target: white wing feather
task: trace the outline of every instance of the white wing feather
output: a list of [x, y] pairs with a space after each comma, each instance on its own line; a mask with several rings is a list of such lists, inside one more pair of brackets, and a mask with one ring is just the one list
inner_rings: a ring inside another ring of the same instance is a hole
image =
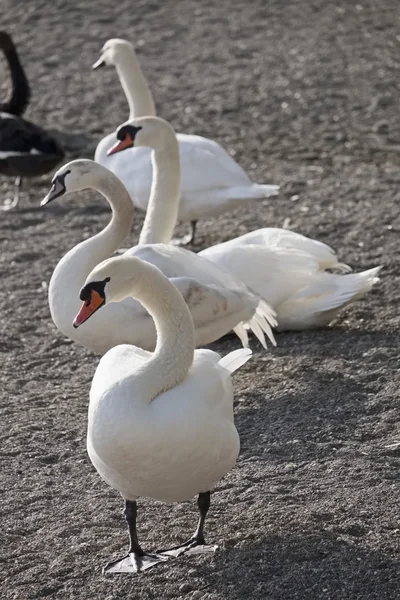
[[242, 348], [232, 352], [225, 356], [220, 360], [218, 364], [227, 371], [229, 375], [238, 369], [244, 364], [251, 358], [252, 352], [249, 348]]

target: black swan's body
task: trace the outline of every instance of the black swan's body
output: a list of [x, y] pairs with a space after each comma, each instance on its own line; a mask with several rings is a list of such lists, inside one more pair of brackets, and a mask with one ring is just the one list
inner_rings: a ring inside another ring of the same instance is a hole
[[11, 37], [6, 32], [0, 32], [0, 48], [3, 52], [7, 61], [11, 73], [12, 89], [10, 98], [0, 106], [0, 174], [17, 177], [16, 183], [17, 187], [14, 199], [3, 206], [3, 210], [8, 210], [18, 204], [21, 181], [22, 177], [33, 177], [45, 174], [55, 168], [64, 159], [64, 151], [55, 139], [43, 129], [21, 117], [29, 102], [30, 96], [30, 88]]

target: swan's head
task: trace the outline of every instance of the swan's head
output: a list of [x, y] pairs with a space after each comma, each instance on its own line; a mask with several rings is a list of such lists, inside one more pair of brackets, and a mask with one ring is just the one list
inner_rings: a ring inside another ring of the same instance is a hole
[[[108, 259], [96, 266], [88, 276], [85, 283], [80, 292], [80, 299], [84, 302], [73, 323], [73, 327], [77, 328], [87, 320], [98, 310], [107, 303], [121, 301], [128, 297], [133, 295], [136, 287], [140, 286], [140, 281], [143, 279], [142, 268], [143, 261], [135, 257], [128, 257], [122, 256]], [[147, 264], [147, 268], [156, 268], [151, 265]]]
[[104, 66], [110, 65], [114, 66], [121, 63], [126, 57], [131, 57], [134, 53], [134, 49], [132, 44], [126, 40], [114, 38], [116, 39], [109, 39], [104, 45], [101, 51], [99, 59], [93, 64], [92, 68], [97, 69]]
[[118, 140], [114, 146], [108, 150], [107, 154], [111, 155], [132, 147], [149, 147], [155, 150], [161, 149], [167, 142], [171, 144], [171, 139], [176, 141], [175, 133], [171, 125], [164, 120], [158, 117], [142, 117], [125, 123], [118, 128], [115, 134]]
[[108, 169], [89, 159], [78, 159], [68, 163], [59, 169], [55, 174], [51, 182], [51, 189], [41, 202], [41, 206], [44, 206], [55, 199], [65, 194], [78, 191], [92, 187], [95, 180], [104, 175], [105, 171], [109, 175]]

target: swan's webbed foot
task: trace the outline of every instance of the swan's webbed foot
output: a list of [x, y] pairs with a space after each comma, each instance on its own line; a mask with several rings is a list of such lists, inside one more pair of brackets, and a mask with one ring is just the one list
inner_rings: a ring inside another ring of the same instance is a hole
[[137, 506], [136, 501], [125, 500], [125, 514], [129, 530], [130, 546], [128, 554], [122, 558], [108, 563], [103, 569], [103, 574], [128, 573], [139, 573], [149, 569], [160, 563], [168, 560], [168, 556], [161, 556], [157, 554], [148, 554], [144, 552], [139, 543], [136, 530], [137, 510]]
[[139, 573], [149, 569], [156, 565], [168, 561], [168, 556], [161, 556], [157, 554], [148, 554], [144, 553], [141, 555], [135, 552], [131, 552], [121, 559], [109, 562], [103, 569], [103, 574], [105, 575], [109, 574], [128, 573]]
[[183, 554], [191, 555], [191, 554], [214, 553], [218, 549], [218, 545], [206, 545], [204, 539], [198, 539], [194, 537], [183, 543], [183, 544], [166, 549], [157, 550], [157, 553], [166, 556], [171, 556], [176, 558]]
[[185, 246], [190, 244], [194, 245], [195, 241], [195, 234], [196, 230], [197, 220], [195, 220], [190, 222], [190, 232], [186, 235], [179, 239], [174, 239], [170, 242], [174, 245], [179, 246]]

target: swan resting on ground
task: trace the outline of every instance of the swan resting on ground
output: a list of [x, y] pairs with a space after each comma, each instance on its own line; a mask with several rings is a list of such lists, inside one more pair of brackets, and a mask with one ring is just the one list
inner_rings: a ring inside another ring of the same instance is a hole
[[[210, 491], [235, 464], [240, 444], [233, 417], [233, 392], [230, 374], [250, 359], [251, 351], [247, 349], [236, 350], [223, 358], [211, 350], [194, 350], [194, 327], [188, 307], [177, 289], [157, 267], [135, 257], [122, 256], [104, 261], [89, 274], [80, 294], [83, 305], [74, 321], [74, 326], [85, 328], [85, 321], [109, 304], [133, 297], [143, 305], [154, 320], [157, 333], [157, 344], [153, 354], [132, 345], [120, 345], [107, 352], [100, 361], [93, 379], [90, 394], [87, 447], [91, 462], [108, 485], [119, 491], [125, 501], [125, 513], [129, 529], [130, 545], [128, 555], [105, 566], [103, 573], [140, 572], [174, 556], [195, 551], [214, 551], [216, 546], [205, 546], [203, 528], [210, 502]], [[165, 502], [184, 502], [197, 495], [200, 518], [195, 534], [186, 542], [168, 550], [160, 550], [155, 554], [147, 554], [139, 543], [136, 529], [137, 497], [142, 496]]]
[[[206, 249], [197, 254], [232, 273], [250, 289], [266, 301], [276, 312], [279, 331], [308, 329], [328, 325], [337, 315], [342, 308], [366, 294], [379, 280], [378, 275], [380, 266], [358, 273], [349, 273], [350, 267], [338, 262], [335, 252], [327, 245], [294, 232], [278, 228], [263, 228]], [[128, 152], [130, 148], [136, 145], [136, 126], [134, 120], [120, 126], [116, 132], [117, 142], [109, 153]], [[166, 181], [173, 177], [173, 173], [179, 169], [179, 161], [172, 153], [166, 152], [162, 163], [156, 175]], [[164, 191], [163, 219], [171, 215], [176, 201], [167, 186]], [[147, 215], [148, 226], [152, 226], [157, 215], [153, 213]], [[162, 241], [170, 241], [171, 237], [167, 238], [165, 230]], [[332, 273], [327, 270], [336, 270], [340, 273]], [[158, 241], [157, 236], [153, 241]]]
[[[158, 266], [176, 285], [187, 302], [194, 320], [197, 347], [215, 341], [233, 329], [245, 346], [249, 343], [245, 324], [249, 322], [251, 329], [265, 347], [264, 333], [274, 343], [271, 327], [276, 324], [274, 313], [260, 297], [247, 289], [245, 285], [228, 271], [189, 251], [170, 245], [152, 242], [171, 239], [179, 200], [179, 154], [173, 129], [164, 121], [154, 116], [136, 120], [135, 143], [153, 146], [154, 178], [150, 203], [138, 245], [127, 252]], [[104, 166], [89, 160], [77, 160], [64, 165], [53, 178], [51, 190], [42, 202], [42, 206], [68, 193], [88, 188], [94, 188], [106, 197], [112, 209], [112, 219], [104, 230], [74, 247], [60, 260], [53, 273], [49, 286], [49, 302], [52, 319], [57, 327], [63, 334], [93, 351], [102, 354], [114, 346], [123, 343], [132, 343], [148, 350], [153, 350], [156, 342], [156, 334], [153, 321], [140, 303], [129, 297], [124, 302], [109, 305], [92, 319], [87, 328], [77, 330], [72, 327], [72, 320], [78, 309], [78, 293], [87, 276], [97, 264], [113, 255], [131, 230], [134, 210], [130, 197], [120, 180]], [[165, 172], [164, 161], [174, 155], [178, 168], [171, 172]], [[164, 194], [174, 199], [175, 207], [164, 203]]]
[[[199, 219], [212, 217], [239, 207], [251, 200], [267, 198], [278, 193], [280, 186], [252, 183], [246, 173], [218, 143], [205, 137], [178, 133], [181, 173], [180, 201], [178, 219], [191, 222], [191, 233], [181, 243], [194, 243], [196, 223]], [[144, 116], [154, 116], [156, 112], [151, 92], [141, 69], [132, 44], [125, 40], [117, 39], [109, 39], [103, 46], [99, 60], [93, 65], [94, 69], [106, 65], [114, 65], [119, 77], [129, 105], [129, 121]], [[147, 148], [131, 148], [125, 155], [108, 156], [107, 152], [116, 141], [115, 133], [111, 133], [100, 141], [95, 152], [95, 160], [112, 170], [125, 185], [136, 207], [146, 211], [149, 200], [152, 178], [151, 151]]]
[[[242, 280], [248, 288], [261, 296], [276, 312], [278, 324], [277, 331], [302, 330], [328, 326], [338, 315], [339, 311], [351, 303], [363, 297], [379, 280], [378, 276], [382, 267], [378, 266], [358, 273], [352, 273], [349, 266], [339, 262], [333, 249], [326, 244], [294, 232], [278, 228], [264, 228], [203, 250], [199, 254], [218, 265], [225, 268]], [[328, 270], [339, 271], [334, 273]]]

